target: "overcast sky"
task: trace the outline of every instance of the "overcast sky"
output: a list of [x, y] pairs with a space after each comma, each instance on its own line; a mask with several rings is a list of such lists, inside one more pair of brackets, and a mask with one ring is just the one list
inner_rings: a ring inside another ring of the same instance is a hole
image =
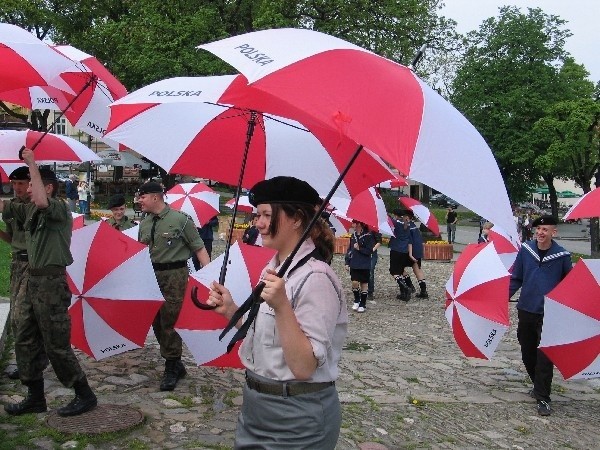
[[577, 63], [583, 64], [590, 73], [590, 78], [594, 83], [600, 80], [600, 0], [445, 0], [446, 5], [440, 14], [457, 21], [457, 31], [464, 33], [478, 28], [481, 23], [486, 19], [493, 16], [498, 17], [498, 7], [506, 5], [513, 5], [519, 7], [525, 14], [528, 8], [541, 8], [545, 13], [558, 16], [567, 22], [564, 26], [574, 34], [566, 42], [565, 49], [572, 55]]

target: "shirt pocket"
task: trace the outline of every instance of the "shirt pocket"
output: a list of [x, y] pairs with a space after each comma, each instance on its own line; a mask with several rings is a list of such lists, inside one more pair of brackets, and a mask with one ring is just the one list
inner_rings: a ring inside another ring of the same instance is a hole
[[274, 310], [265, 303], [263, 303], [260, 307], [257, 319], [257, 325], [255, 330], [255, 334], [258, 339], [258, 342], [262, 342], [265, 346], [272, 347], [280, 346], [279, 339], [276, 327], [276, 322]]

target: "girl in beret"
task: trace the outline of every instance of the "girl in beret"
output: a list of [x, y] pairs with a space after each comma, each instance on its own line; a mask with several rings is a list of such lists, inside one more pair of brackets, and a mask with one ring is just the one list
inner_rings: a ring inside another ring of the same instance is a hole
[[[334, 236], [325, 221], [319, 220], [292, 260], [291, 264], [282, 278], [277, 277], [277, 270], [296, 246], [321, 201], [316, 191], [307, 183], [292, 177], [277, 177], [257, 183], [249, 193], [250, 201], [257, 209], [257, 226], [264, 246], [276, 250], [276, 254], [263, 271], [262, 276], [265, 286], [258, 314], [239, 350], [240, 358], [246, 369], [246, 382], [244, 386], [244, 400], [237, 426], [235, 448], [304, 448], [333, 449], [337, 441], [341, 424], [341, 409], [335, 384], [338, 374], [338, 364], [347, 329], [347, 309], [340, 280], [326, 261], [331, 261]], [[215, 282], [211, 286], [209, 304], [217, 306], [215, 311], [230, 319], [238, 308], [225, 287]]]

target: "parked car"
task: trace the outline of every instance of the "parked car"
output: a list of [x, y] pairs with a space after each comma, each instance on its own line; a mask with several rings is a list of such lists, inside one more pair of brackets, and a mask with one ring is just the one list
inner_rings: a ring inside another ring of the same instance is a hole
[[451, 207], [455, 209], [459, 206], [458, 202], [443, 194], [439, 193], [440, 194], [435, 194], [430, 197], [430, 203], [435, 204], [439, 206], [446, 207]]

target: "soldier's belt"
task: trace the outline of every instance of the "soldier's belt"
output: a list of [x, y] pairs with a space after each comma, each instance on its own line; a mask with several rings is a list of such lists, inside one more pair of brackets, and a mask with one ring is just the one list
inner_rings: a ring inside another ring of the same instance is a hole
[[334, 385], [335, 381], [317, 383], [299, 382], [287, 383], [289, 382], [278, 382], [268, 383], [257, 380], [246, 373], [246, 382], [249, 388], [261, 393], [286, 397], [317, 392]]
[[161, 271], [177, 269], [183, 268], [187, 266], [187, 261], [183, 260], [184, 261], [180, 261], [169, 263], [152, 263], [153, 269], [156, 271]]
[[62, 275], [67, 273], [65, 267], [53, 266], [46, 266], [48, 267], [36, 268], [30, 268], [28, 273], [32, 276], [45, 276]]
[[13, 259], [18, 261], [27, 262], [28, 262], [28, 255], [26, 251], [21, 251], [23, 252], [18, 252], [13, 254]]

